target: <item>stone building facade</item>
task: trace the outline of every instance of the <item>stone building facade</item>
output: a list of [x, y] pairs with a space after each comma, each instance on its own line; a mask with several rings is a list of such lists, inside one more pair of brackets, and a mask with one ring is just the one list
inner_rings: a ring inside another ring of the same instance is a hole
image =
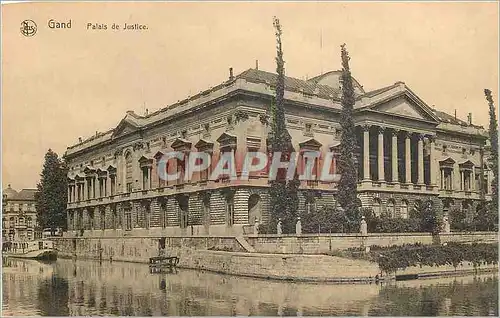
[[[214, 161], [224, 152], [234, 152], [237, 159], [249, 151], [266, 152], [268, 127], [265, 116], [275, 92], [276, 74], [251, 68], [234, 77], [231, 69], [228, 81], [153, 113], [141, 116], [129, 111], [115, 128], [68, 147], [65, 157], [69, 165], [68, 210], [68, 235], [144, 235], [154, 233], [169, 235], [236, 235], [250, 231], [256, 219], [263, 223], [269, 218], [268, 175], [267, 170], [250, 175], [249, 180], [209, 179], [205, 173], [195, 173], [191, 181], [167, 182], [158, 177], [159, 162], [164, 153], [181, 150], [188, 157], [192, 151], [208, 152]], [[487, 169], [488, 144], [487, 133], [482, 127], [472, 124], [472, 114], [466, 122], [430, 107], [402, 82], [368, 92], [354, 79], [356, 97], [354, 114], [358, 138], [357, 158], [359, 203], [364, 207], [372, 207], [375, 213], [405, 218], [416, 202], [431, 198], [441, 203], [444, 210], [464, 209], [468, 215], [473, 215], [480, 201], [490, 199], [492, 173]], [[334, 152], [333, 171], [340, 142], [340, 71], [334, 71], [306, 80], [287, 77], [285, 83], [286, 123], [297, 152], [308, 150], [320, 151], [324, 156], [314, 162], [316, 175], [327, 152]], [[310, 180], [301, 182], [299, 213], [306, 213], [325, 206], [336, 206], [337, 183]], [[185, 172], [185, 160], [167, 165], [167, 171]], [[299, 167], [305, 159], [299, 154]]]
[[3, 190], [2, 195], [2, 241], [5, 242], [9, 241], [22, 242], [35, 240], [41, 236], [41, 232], [38, 228], [37, 218], [37, 214], [35, 206], [35, 197], [36, 189], [23, 189], [18, 192], [12, 188], [9, 183], [8, 188]]

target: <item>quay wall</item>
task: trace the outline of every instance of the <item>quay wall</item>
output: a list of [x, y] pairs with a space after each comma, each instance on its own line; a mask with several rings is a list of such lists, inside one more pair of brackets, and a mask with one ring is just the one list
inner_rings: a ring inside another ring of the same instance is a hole
[[[373, 280], [379, 272], [378, 265], [370, 261], [347, 259], [333, 256], [321, 255], [273, 254], [244, 252], [243, 248], [235, 238], [227, 237], [172, 237], [164, 239], [167, 255], [180, 257], [178, 267], [202, 270], [234, 275], [268, 279], [311, 281], [364, 281]], [[145, 237], [137, 238], [126, 237], [122, 238], [68, 238], [55, 239], [60, 257], [69, 257], [79, 259], [91, 259], [100, 260], [104, 262], [117, 261], [148, 263], [150, 257], [158, 255], [158, 238]]]
[[[357, 281], [370, 280], [380, 273], [377, 264], [369, 261], [348, 259], [323, 254], [336, 250], [373, 245], [385, 246], [415, 243], [430, 244], [433, 239], [431, 235], [420, 233], [407, 233], [403, 234], [370, 234], [366, 236], [343, 234], [288, 236], [267, 235], [240, 237], [228, 236], [217, 236], [162, 237], [152, 236], [130, 237], [126, 236], [118, 237], [107, 236], [54, 238], [60, 257], [101, 260], [106, 262], [115, 261], [146, 263], [159, 252], [160, 240], [164, 240], [164, 244], [167, 255], [180, 257], [178, 267], [211, 271], [228, 274], [262, 278], [310, 281]], [[440, 235], [441, 242], [497, 242], [497, 233], [452, 233]], [[242, 246], [242, 240], [247, 242], [256, 252], [248, 252], [248, 247]]]
[[[331, 252], [335, 250], [345, 250], [350, 248], [354, 248], [372, 246], [388, 246], [420, 243], [423, 244], [433, 244], [433, 236], [427, 233], [370, 233], [365, 236], [358, 234], [304, 234], [299, 236], [295, 235], [250, 235], [245, 237], [248, 242], [257, 252], [264, 253], [281, 253], [304, 254], [322, 254]], [[498, 232], [472, 232], [466, 233], [454, 232], [452, 233], [443, 233], [439, 235], [440, 243], [451, 242], [488, 242], [486, 243], [498, 242]]]

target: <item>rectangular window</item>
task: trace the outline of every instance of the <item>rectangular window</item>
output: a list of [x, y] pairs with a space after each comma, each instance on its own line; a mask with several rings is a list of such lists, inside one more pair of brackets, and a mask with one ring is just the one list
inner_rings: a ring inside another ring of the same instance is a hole
[[443, 171], [444, 179], [444, 189], [447, 190], [452, 190], [452, 172], [450, 169], [446, 169]]
[[111, 179], [111, 185], [110, 189], [111, 191], [111, 195], [115, 195], [116, 180], [116, 176], [112, 176], [110, 177]]
[[227, 224], [228, 226], [232, 226], [234, 223], [234, 199], [228, 199], [226, 205], [226, 210]]
[[144, 190], [150, 189], [151, 188], [150, 185], [149, 167], [146, 167], [142, 168], [142, 188]]

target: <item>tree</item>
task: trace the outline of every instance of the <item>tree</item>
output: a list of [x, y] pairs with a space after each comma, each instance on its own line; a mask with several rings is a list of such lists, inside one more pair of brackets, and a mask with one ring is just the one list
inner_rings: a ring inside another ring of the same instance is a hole
[[346, 224], [346, 216], [344, 212], [340, 210], [330, 206], [326, 206], [310, 213], [304, 215], [302, 219], [302, 229], [303, 233], [313, 234], [318, 233], [340, 233], [344, 232], [344, 224]]
[[357, 141], [355, 133], [355, 127], [352, 114], [355, 102], [355, 97], [349, 65], [350, 57], [344, 43], [341, 47], [342, 70], [341, 77], [342, 92], [341, 103], [342, 107], [341, 116], [341, 126], [342, 130], [340, 148], [340, 154], [338, 168], [341, 175], [338, 190], [338, 201], [346, 213], [347, 227], [350, 231], [356, 231], [359, 224], [359, 212], [356, 204], [357, 192], [357, 175], [354, 156], [355, 151], [357, 147]]
[[434, 235], [438, 235], [441, 230], [442, 224], [442, 216], [439, 215], [437, 206], [435, 200], [430, 199], [423, 202], [421, 202], [415, 205], [413, 213], [413, 217], [420, 221], [419, 227], [422, 232], [428, 232]]
[[56, 228], [61, 228], [66, 229], [67, 182], [67, 169], [65, 163], [60, 159], [56, 153], [49, 149], [45, 156], [45, 160], [42, 171], [40, 181], [37, 186], [38, 191], [35, 195], [35, 203], [37, 211], [39, 223], [42, 228], [51, 228], [52, 234], [54, 233]]
[[[283, 55], [281, 38], [282, 32], [281, 26], [278, 18], [274, 17], [273, 24], [275, 29], [277, 57], [276, 58], [277, 69], [276, 94], [274, 99], [271, 103], [270, 112], [270, 129], [268, 137], [270, 149], [273, 155], [277, 152], [281, 152], [281, 161], [289, 161], [293, 148], [290, 135], [286, 128], [284, 105], [285, 75]], [[295, 231], [295, 225], [298, 206], [298, 190], [299, 182], [295, 173], [293, 180], [286, 181], [286, 171], [285, 174], [282, 169], [278, 172], [276, 180], [270, 181], [270, 187], [269, 191], [270, 199], [270, 210], [271, 216], [268, 228], [275, 229], [279, 218], [282, 222], [282, 228], [284, 233], [291, 233]]]
[[491, 183], [492, 193], [492, 200], [490, 206], [491, 213], [493, 213], [498, 216], [498, 154], [498, 125], [493, 98], [490, 90], [485, 88], [484, 92], [489, 106], [489, 115], [490, 119], [489, 126], [489, 134], [491, 146], [491, 151], [489, 159], [489, 166], [493, 173], [493, 179]]

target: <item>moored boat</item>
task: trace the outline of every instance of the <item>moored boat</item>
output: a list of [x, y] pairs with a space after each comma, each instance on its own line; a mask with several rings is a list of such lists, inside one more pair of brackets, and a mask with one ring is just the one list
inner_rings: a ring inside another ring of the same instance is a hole
[[2, 251], [3, 256], [14, 258], [32, 259], [41, 260], [57, 260], [57, 251], [54, 246], [53, 242], [48, 240], [39, 240], [41, 241], [19, 242], [9, 242], [10, 244], [3, 246]]

